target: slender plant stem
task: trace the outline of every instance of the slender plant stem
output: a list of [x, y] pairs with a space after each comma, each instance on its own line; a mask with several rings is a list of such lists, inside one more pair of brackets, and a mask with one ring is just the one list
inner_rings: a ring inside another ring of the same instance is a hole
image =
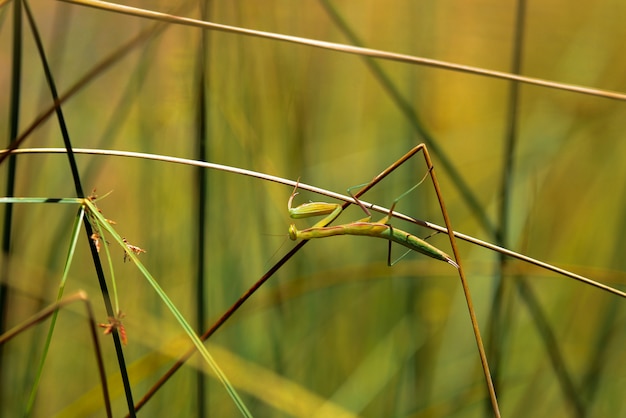
[[[208, 171], [198, 166], [196, 170], [197, 221], [197, 232], [195, 245], [196, 251], [196, 287], [195, 291], [196, 299], [195, 303], [196, 309], [196, 329], [199, 335], [205, 328], [207, 323], [207, 314], [209, 307], [206, 301], [208, 279], [206, 270], [206, 257], [209, 252], [207, 240], [207, 203], [210, 199], [208, 187]], [[209, 32], [203, 30], [200, 34], [198, 50], [197, 80], [196, 127], [196, 145], [197, 149], [196, 158], [203, 161], [209, 159], [208, 148], [208, 134], [209, 130], [207, 118], [209, 113], [207, 109], [208, 101], [207, 95], [209, 66], [208, 58], [209, 54]], [[205, 374], [201, 369], [196, 371], [196, 399], [197, 405], [196, 412], [198, 417], [207, 416], [207, 409], [210, 393], [206, 388], [208, 383]], [[206, 20], [209, 16], [210, 0], [198, 0], [202, 19]]]
[[[245, 292], [239, 298], [200, 338], [204, 342], [219, 329], [241, 306], [294, 255], [310, 241], [302, 240], [295, 246], [266, 272], [256, 283]], [[191, 356], [196, 351], [192, 348], [180, 357], [177, 361], [153, 386], [136, 405], [136, 412], [145, 405], [158, 390]], [[419, 146], [410, 151], [382, 172], [356, 193], [353, 195], [357, 198], [364, 194], [400, 166], [419, 150]], [[341, 206], [343, 210], [351, 204], [357, 204], [354, 200], [350, 198]]]
[[[299, 188], [353, 204], [357, 204], [352, 197], [288, 179], [245, 169], [213, 163], [169, 156], [116, 150], [109, 150], [74, 148], [74, 154], [87, 154], [113, 156], [145, 159], [207, 168], [253, 177], [286, 185], [294, 188], [297, 183]], [[488, 242], [453, 230], [454, 237], [482, 247], [491, 251], [495, 251], [548, 271], [573, 279], [626, 299], [626, 292], [614, 288], [584, 276]], [[403, 214], [394, 210], [391, 215], [396, 218], [431, 229], [438, 232], [448, 234], [447, 228]], [[0, 150], [0, 154], [54, 153], [59, 154], [65, 153], [65, 148], [25, 148], [16, 150]], [[369, 209], [384, 214], [389, 214], [389, 209], [382, 206], [372, 204], [362, 200], [361, 203]], [[0, 202], [4, 201], [0, 197]]]
[[443, 197], [436, 176], [435, 170], [426, 147], [422, 144], [415, 148], [422, 150], [426, 161], [427, 166], [431, 173], [431, 177], [444, 219], [455, 260], [459, 266], [458, 271], [469, 312], [473, 330], [475, 335], [476, 342], [479, 353], [493, 411], [496, 417], [500, 417], [500, 413], [497, 399], [491, 376], [486, 354], [481, 336], [477, 318], [476, 317], [468, 282], [465, 276], [455, 238], [448, 214], [444, 204]]
[[[74, 185], [77, 197], [81, 198], [85, 197], [81, 182], [80, 177], [64, 115], [60, 104], [60, 100], [54, 79], [38, 32], [36, 23], [28, 5], [27, 1], [24, 0], [24, 7], [33, 36], [35, 40], [51, 95], [53, 103], [59, 103], [59, 105], [52, 107], [57, 116], [63, 139]], [[91, 237], [93, 233], [92, 227], [87, 218], [83, 218], [87, 239], [92, 250], [91, 252], [98, 279], [108, 316], [113, 317], [118, 313], [113, 310], [108, 291], [106, 281], [99, 256]], [[132, 389], [128, 375], [121, 342], [118, 333], [117, 329], [113, 329], [115, 349], [128, 407], [131, 412], [134, 404], [132, 393]]]
[[59, 0], [65, 2], [133, 16], [151, 19], [173, 24], [179, 24], [207, 29], [304, 45], [345, 53], [425, 66], [507, 80], [511, 80], [534, 85], [622, 101], [626, 101], [626, 94], [622, 93], [575, 85], [551, 81], [539, 78], [529, 77], [460, 64], [402, 54], [323, 41], [275, 33], [254, 30], [209, 22], [143, 9], [97, 0]]
[[[505, 138], [499, 199], [500, 205], [498, 212], [498, 227], [494, 238], [498, 245], [504, 247], [508, 246], [510, 206], [512, 197], [512, 184], [515, 171], [515, 153], [518, 134], [517, 127], [519, 117], [520, 83], [509, 82], [508, 111]], [[502, 359], [503, 357], [502, 348], [505, 344], [511, 319], [504, 310], [505, 302], [509, 283], [504, 280], [508, 258], [499, 252], [499, 262], [494, 275], [495, 284], [492, 299], [490, 321], [488, 329], [488, 344], [492, 357], [494, 387], [498, 389]], [[511, 73], [520, 74], [522, 69], [526, 6], [526, 0], [517, 0], [515, 18], [511, 64]]]
[[[21, 90], [22, 42], [22, 0], [14, 0], [13, 5], [13, 33], [11, 81], [9, 127], [9, 145], [13, 143], [18, 134]], [[0, 333], [4, 332], [7, 322], [9, 293], [8, 281], [10, 260], [13, 217], [13, 206], [9, 203], [6, 208], [3, 221], [2, 248], [2, 261], [0, 269]], [[17, 162], [15, 156], [11, 156], [8, 163], [8, 171], [5, 186], [5, 196], [12, 197], [15, 193], [15, 175], [17, 167]], [[3, 364], [4, 359], [2, 346], [0, 349], [0, 368]]]

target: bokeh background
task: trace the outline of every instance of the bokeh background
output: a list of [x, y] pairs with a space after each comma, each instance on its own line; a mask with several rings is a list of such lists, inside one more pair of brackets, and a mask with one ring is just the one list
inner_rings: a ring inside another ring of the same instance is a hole
[[[349, 187], [368, 181], [418, 143], [428, 141], [454, 229], [624, 290], [625, 286], [626, 104], [621, 101], [521, 84], [513, 102], [511, 82], [439, 69], [378, 60], [375, 64], [355, 55], [177, 25], [157, 25], [154, 21], [60, 2], [36, 0], [30, 3], [60, 93], [140, 34], [149, 33], [62, 105], [74, 147], [136, 151], [196, 159], [203, 120], [206, 124], [205, 160], [288, 178], [342, 193]], [[209, 340], [208, 347], [256, 417], [308, 416], [490, 416], [487, 393], [459, 279], [450, 266], [413, 253], [391, 268], [386, 267], [386, 242], [362, 237], [337, 237], [311, 242], [281, 269]], [[626, 3], [614, 0], [526, 2], [525, 8], [512, 1], [239, 1], [207, 1], [204, 17], [213, 22], [430, 58], [506, 72], [513, 71], [516, 40], [521, 48], [519, 72], [524, 75], [620, 92], [626, 91], [624, 47]], [[290, 220], [285, 206], [292, 187], [239, 175], [153, 161], [77, 154], [83, 188], [111, 194], [97, 204], [121, 235], [148, 251], [141, 259], [187, 318], [194, 324], [198, 299], [198, 236], [204, 237], [205, 329], [295, 244], [285, 238]], [[497, 386], [501, 410], [505, 416], [619, 416], [624, 414], [626, 301], [611, 294], [468, 243], [459, 244]], [[55, 301], [76, 210], [73, 205], [14, 205], [10, 256], [4, 256], [3, 328], [7, 330]], [[123, 262], [122, 250], [113, 247], [115, 275], [129, 341], [125, 351], [135, 398], [140, 398], [189, 345], [180, 327], [134, 266]], [[96, 367], [81, 305], [71, 305], [61, 310], [32, 416], [104, 416]], [[144, 416], [195, 416], [203, 401], [212, 416], [236, 416], [236, 408], [218, 381], [210, 377], [199, 402], [196, 370], [210, 374], [201, 361], [190, 361], [139, 413]], [[3, 345], [0, 367], [0, 408], [4, 417], [20, 415], [29, 393], [47, 329], [44, 322]], [[15, 196], [73, 197], [74, 187], [65, 155], [19, 155]], [[19, 133], [52, 104], [32, 34], [24, 19]], [[0, 131], [8, 144], [15, 0], [0, 7]], [[84, 233], [80, 237], [65, 293], [86, 290], [100, 320], [107, 320]], [[363, 198], [386, 207], [427, 173], [420, 156], [407, 163]], [[426, 182], [399, 203], [400, 212], [442, 225], [443, 221], [432, 186]], [[127, 413], [111, 339], [101, 335], [116, 417]], [[132, 1], [129, 5], [196, 18], [203, 16], [198, 2]], [[20, 147], [62, 147], [57, 119], [51, 117], [28, 138]], [[424, 238], [432, 232], [397, 221], [396, 225]], [[344, 223], [363, 217], [352, 207], [338, 221]], [[444, 236], [428, 239], [444, 251], [451, 251]], [[329, 199], [303, 191], [297, 202]], [[4, 196], [9, 171], [6, 163], [0, 166]], [[199, 202], [203, 200], [206, 225], [199, 230]], [[206, 186], [199, 192], [199, 176], [206, 176]], [[511, 136], [516, 146], [506, 152]]]

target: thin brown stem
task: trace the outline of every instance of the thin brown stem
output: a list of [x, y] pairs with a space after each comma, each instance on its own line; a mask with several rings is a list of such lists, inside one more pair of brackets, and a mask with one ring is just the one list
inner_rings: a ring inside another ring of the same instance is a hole
[[385, 51], [299, 37], [270, 32], [266, 32], [239, 27], [220, 24], [144, 9], [98, 0], [61, 0], [68, 3], [86, 6], [108, 11], [160, 21], [173, 24], [178, 24], [229, 33], [275, 40], [303, 45], [350, 54], [412, 64], [501, 79], [517, 81], [523, 83], [584, 94], [616, 100], [626, 101], [626, 94], [612, 91], [551, 81], [539, 78], [524, 76], [438, 60]]
[[[309, 241], [307, 240], [302, 240], [290, 251], [275, 264], [255, 283], [207, 330], [200, 338], [204, 342], [219, 329], [246, 301], [294, 255]], [[149, 390], [135, 405], [135, 411], [139, 411], [151, 398], [188, 359], [195, 353], [195, 349], [191, 348], [178, 359], [172, 366]], [[414, 148], [407, 153], [374, 178], [366, 185], [353, 195], [356, 199], [368, 191], [410, 158], [421, 149], [420, 146]], [[342, 206], [342, 210], [355, 202], [346, 202]]]
[[442, 195], [431, 159], [425, 144], [420, 144], [416, 148], [422, 150], [427, 166], [430, 171], [431, 177], [440, 206], [455, 260], [459, 267], [458, 271], [469, 312], [470, 318], [476, 341], [489, 394], [494, 414], [495, 417], [500, 417], [500, 413], [496, 394], [492, 379], [486, 354], [473, 304], [469, 287], [462, 265], [453, 230], [443, 199]]
[[[223, 165], [208, 162], [162, 155], [118, 150], [89, 149], [83, 148], [74, 148], [73, 153], [78, 154], [113, 156], [135, 158], [202, 167], [261, 179], [295, 187], [297, 182], [259, 172]], [[626, 299], [626, 292], [620, 290], [583, 276], [553, 265], [505, 248], [453, 230], [454, 237], [462, 240], [502, 254], [507, 256], [569, 278], [573, 279]], [[438, 232], [448, 234], [448, 229], [439, 225], [412, 217], [396, 211], [392, 211], [391, 215], [395, 218], [428, 228]], [[65, 154], [66, 148], [24, 148], [12, 150], [0, 150], [0, 154], [36, 154], [40, 153]], [[335, 199], [356, 204], [353, 197], [346, 196], [324, 189], [305, 184], [299, 183], [297, 187]], [[389, 214], [389, 208], [383, 207], [360, 200], [363, 205], [369, 209], [384, 214]]]

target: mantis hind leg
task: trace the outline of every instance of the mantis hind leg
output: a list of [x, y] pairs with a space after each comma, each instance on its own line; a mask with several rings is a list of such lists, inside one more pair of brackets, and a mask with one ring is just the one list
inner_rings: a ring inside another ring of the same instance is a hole
[[[430, 166], [427, 171], [419, 182], [407, 190], [394, 200], [390, 209], [387, 216], [380, 221], [386, 224], [392, 229], [393, 228], [390, 223], [393, 211], [396, 205], [399, 201], [418, 187], [426, 180], [433, 170], [433, 166]], [[400, 261], [407, 255], [412, 251], [410, 250], [407, 251], [395, 260], [391, 262], [391, 257], [392, 241], [389, 241], [388, 248], [388, 253], [387, 262], [388, 266], [392, 266]], [[423, 239], [425, 240], [439, 233], [440, 232], [436, 231]]]
[[[399, 201], [422, 184], [430, 174], [433, 167], [431, 166], [427, 171], [419, 182], [404, 192], [394, 200], [389, 210], [388, 214], [376, 223], [381, 223], [387, 225], [393, 234], [393, 227], [390, 223], [394, 209]], [[393, 261], [391, 260], [392, 242], [390, 239], [388, 242], [387, 265], [391, 267], [400, 261], [413, 250], [409, 250], [405, 252], [399, 257]], [[372, 217], [369, 211], [351, 192], [352, 189], [361, 187], [364, 185], [357, 185], [348, 189], [348, 192], [355, 200], [368, 216], [367, 221]], [[435, 235], [436, 234], [432, 234], [428, 237]]]

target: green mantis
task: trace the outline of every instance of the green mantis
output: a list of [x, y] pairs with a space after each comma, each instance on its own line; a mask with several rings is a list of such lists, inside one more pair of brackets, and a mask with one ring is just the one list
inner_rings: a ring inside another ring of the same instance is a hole
[[[484, 347], [473, 305], [469, 287], [465, 274], [458, 261], [458, 251], [454, 238], [453, 230], [442, 199], [441, 191], [436, 178], [432, 162], [425, 144], [419, 144], [376, 177], [355, 195], [351, 195], [354, 201], [367, 214], [366, 218], [352, 223], [335, 226], [328, 226], [342, 211], [347, 204], [342, 205], [319, 202], [309, 202], [292, 209], [292, 202], [297, 193], [298, 182], [288, 201], [288, 210], [292, 218], [303, 218], [313, 216], [328, 215], [309, 229], [299, 230], [292, 224], [289, 229], [289, 235], [292, 240], [300, 239], [306, 240], [337, 235], [361, 235], [382, 238], [388, 240], [389, 248], [387, 264], [391, 265], [390, 255], [391, 243], [395, 242], [406, 247], [410, 250], [419, 252], [452, 265], [457, 269], [465, 297], [477, 345], [493, 411], [495, 417], [500, 417], [499, 406]], [[411, 234], [393, 227], [389, 223], [397, 202], [403, 197], [421, 184], [430, 175], [444, 219], [451, 245], [456, 261], [442, 251]], [[371, 222], [371, 214], [362, 202], [357, 198], [419, 151], [423, 152], [428, 171], [422, 180], [394, 201], [386, 216], [377, 222]]]
[[292, 203], [294, 198], [297, 194], [298, 183], [288, 201], [288, 210], [291, 217], [295, 219], [315, 216], [328, 215], [312, 227], [298, 231], [294, 223], [289, 226], [289, 236], [291, 240], [320, 238], [338, 235], [357, 235], [381, 238], [389, 241], [389, 248], [387, 264], [391, 266], [405, 255], [401, 256], [398, 260], [391, 262], [391, 242], [395, 242], [411, 250], [416, 251], [428, 256], [448, 263], [458, 269], [458, 264], [447, 254], [423, 240], [407, 232], [391, 226], [390, 221], [393, 211], [398, 201], [405, 195], [421, 184], [421, 182], [402, 195], [393, 202], [388, 214], [378, 221], [372, 223], [370, 211], [350, 192], [352, 188], [347, 191], [367, 215], [367, 217], [352, 223], [332, 226], [327, 225], [335, 220], [343, 210], [341, 205], [323, 202], [313, 202], [305, 203], [293, 208]]

